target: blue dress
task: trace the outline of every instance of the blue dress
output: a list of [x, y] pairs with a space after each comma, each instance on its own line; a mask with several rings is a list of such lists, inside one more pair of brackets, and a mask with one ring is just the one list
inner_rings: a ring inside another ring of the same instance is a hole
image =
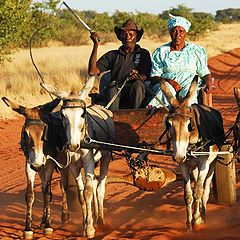
[[[179, 51], [170, 51], [170, 42], [158, 48], [154, 51], [152, 58], [152, 66], [151, 77], [157, 76], [160, 77], [174, 80], [179, 83], [182, 87], [179, 96], [181, 97], [185, 97], [189, 89], [191, 83], [195, 75], [197, 75], [201, 78], [207, 74], [210, 74], [207, 64], [207, 56], [206, 52], [204, 48], [198, 45], [191, 43], [185, 42], [185, 47]], [[169, 104], [163, 93], [160, 88], [160, 84], [155, 84], [152, 89], [156, 94], [161, 103], [155, 98], [150, 101], [148, 105], [150, 107], [160, 107], [162, 103], [162, 105], [168, 106]], [[176, 92], [171, 85], [167, 83], [171, 92], [176, 96]], [[199, 86], [198, 90], [202, 87], [202, 80], [199, 80], [198, 84]], [[192, 103], [197, 103], [197, 94]]]

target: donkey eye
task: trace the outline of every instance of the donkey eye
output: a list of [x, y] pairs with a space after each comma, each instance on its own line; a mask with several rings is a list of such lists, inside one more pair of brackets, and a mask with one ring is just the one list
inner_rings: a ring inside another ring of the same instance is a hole
[[171, 121], [166, 121], [166, 129], [170, 129], [171, 125], [172, 125]]
[[65, 117], [65, 116], [61, 111], [60, 114], [61, 119], [64, 119]]
[[83, 119], [85, 117], [86, 111], [84, 111], [81, 116]]
[[189, 122], [188, 126], [188, 130], [190, 133], [193, 129], [192, 123], [190, 122]]
[[29, 137], [28, 133], [25, 131], [24, 130], [23, 135], [24, 140], [27, 140]]

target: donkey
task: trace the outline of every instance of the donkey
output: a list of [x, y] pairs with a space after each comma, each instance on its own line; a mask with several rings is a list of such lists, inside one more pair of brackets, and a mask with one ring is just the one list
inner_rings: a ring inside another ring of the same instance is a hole
[[[95, 78], [93, 75], [86, 83], [80, 92], [72, 92], [60, 91], [52, 86], [45, 84], [41, 84], [47, 91], [63, 100], [63, 104], [60, 111], [67, 138], [66, 149], [75, 154], [69, 166], [70, 170], [75, 178], [76, 179], [79, 191], [79, 199], [82, 207], [83, 215], [84, 234], [89, 238], [93, 238], [95, 234], [95, 230], [93, 225], [92, 200], [93, 198], [94, 206], [94, 217], [98, 224], [105, 224], [103, 203], [105, 192], [105, 187], [108, 169], [111, 158], [111, 152], [105, 150], [97, 151], [94, 149], [89, 149], [83, 148], [82, 143], [84, 139], [89, 137], [101, 141], [113, 141], [114, 129], [113, 116], [112, 112], [99, 105], [94, 105], [87, 108], [85, 101], [94, 83]], [[95, 176], [94, 171], [98, 158], [100, 163], [100, 176]], [[85, 177], [85, 181], [83, 184], [83, 176], [81, 176], [81, 168], [84, 167]], [[75, 157], [77, 153], [79, 157]]]
[[240, 161], [240, 89], [239, 87], [235, 87], [234, 90], [234, 94], [235, 98], [238, 108], [238, 112], [233, 128], [234, 144], [233, 149], [236, 155], [238, 161]]
[[[218, 111], [212, 108], [202, 105], [195, 104], [191, 105], [192, 100], [197, 92], [197, 78], [194, 78], [188, 93], [184, 99], [178, 99], [172, 95], [168, 88], [165, 80], [161, 81], [161, 88], [167, 99], [170, 104], [169, 111], [165, 118], [165, 123], [172, 142], [173, 158], [179, 165], [184, 179], [184, 198], [186, 206], [187, 218], [186, 224], [187, 230], [192, 231], [192, 227], [196, 227], [200, 224], [205, 222], [206, 207], [210, 191], [210, 183], [212, 179], [218, 151], [224, 141], [224, 134], [223, 123], [221, 115]], [[198, 150], [208, 152], [210, 153], [207, 155], [195, 155], [191, 152], [198, 151]], [[191, 184], [191, 177], [194, 181], [194, 191], [192, 191]]]
[[[25, 117], [25, 122], [22, 128], [21, 139], [20, 144], [26, 159], [26, 165], [25, 170], [27, 181], [27, 186], [25, 196], [27, 206], [25, 228], [24, 233], [24, 237], [28, 239], [33, 237], [32, 220], [32, 211], [34, 200], [34, 184], [36, 173], [38, 173], [42, 183], [42, 190], [44, 202], [41, 226], [44, 230], [44, 234], [51, 234], [53, 230], [50, 223], [51, 222], [50, 215], [50, 204], [52, 196], [51, 187], [52, 174], [56, 166], [55, 162], [49, 159], [49, 158], [67, 161], [66, 160], [66, 153], [59, 151], [61, 138], [64, 143], [64, 135], [58, 135], [59, 131], [54, 131], [54, 127], [48, 119], [52, 117], [50, 114], [54, 108], [58, 105], [61, 100], [57, 99], [43, 105], [31, 108], [24, 107], [12, 102], [5, 97], [1, 98], [8, 107]], [[63, 189], [63, 201], [62, 220], [67, 221], [69, 216], [66, 199], [66, 194]], [[53, 137], [53, 132], [57, 136]]]

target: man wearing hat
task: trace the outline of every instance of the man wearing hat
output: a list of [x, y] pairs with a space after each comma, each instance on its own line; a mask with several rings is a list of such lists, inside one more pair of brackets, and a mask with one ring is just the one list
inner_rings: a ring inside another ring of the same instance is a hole
[[[141, 38], [143, 34], [143, 29], [138, 29], [137, 25], [132, 19], [128, 19], [122, 26], [121, 28], [115, 26], [114, 30], [117, 37], [123, 44], [116, 50], [112, 50], [106, 53], [97, 61], [97, 52], [99, 44], [97, 32], [92, 32], [90, 37], [93, 42], [93, 49], [89, 60], [88, 73], [91, 75], [98, 75], [106, 71], [110, 71], [110, 80], [107, 86], [106, 93], [106, 98], [105, 105], [115, 96], [118, 96], [108, 109], [112, 110], [116, 110], [120, 108], [133, 108], [135, 109], [140, 107], [145, 97], [146, 90], [143, 81], [149, 78], [151, 70], [151, 57], [149, 52], [145, 49], [136, 44]], [[127, 78], [127, 82], [119, 94], [117, 94], [119, 89]]]
[[[168, 106], [169, 104], [161, 90], [159, 82], [164, 79], [168, 82], [169, 88], [173, 95], [177, 95], [181, 97], [185, 97], [189, 89], [191, 83], [195, 75], [199, 75], [199, 89], [203, 87], [205, 92], [210, 93], [213, 86], [211, 74], [207, 65], [207, 55], [205, 49], [198, 45], [186, 41], [187, 33], [189, 31], [191, 24], [188, 20], [180, 16], [174, 16], [170, 14], [170, 18], [168, 22], [168, 27], [171, 39], [171, 41], [161, 46], [154, 51], [152, 58], [152, 64], [151, 79], [153, 83], [158, 83], [154, 85], [153, 90], [161, 101], [162, 105]], [[152, 107], [160, 107], [159, 103], [156, 99], [152, 99], [147, 106]], [[198, 103], [197, 95], [191, 104]]]

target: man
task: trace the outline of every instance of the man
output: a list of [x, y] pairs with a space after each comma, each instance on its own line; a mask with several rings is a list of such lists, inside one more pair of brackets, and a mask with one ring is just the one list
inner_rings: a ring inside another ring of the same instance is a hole
[[108, 109], [112, 110], [116, 110], [120, 108], [133, 108], [135, 109], [140, 107], [145, 97], [146, 90], [143, 82], [149, 78], [151, 69], [151, 57], [149, 52], [145, 49], [136, 44], [141, 38], [143, 34], [143, 29], [139, 29], [134, 21], [129, 18], [122, 26], [121, 28], [115, 26], [114, 30], [117, 37], [122, 43], [118, 50], [113, 50], [106, 53], [97, 61], [97, 52], [99, 44], [98, 35], [96, 32], [91, 33], [91, 38], [93, 42], [93, 49], [89, 60], [88, 75], [98, 75], [106, 71], [110, 71], [110, 81], [107, 86], [106, 93], [106, 104], [116, 95], [123, 83], [127, 80], [126, 84], [115, 100]]

